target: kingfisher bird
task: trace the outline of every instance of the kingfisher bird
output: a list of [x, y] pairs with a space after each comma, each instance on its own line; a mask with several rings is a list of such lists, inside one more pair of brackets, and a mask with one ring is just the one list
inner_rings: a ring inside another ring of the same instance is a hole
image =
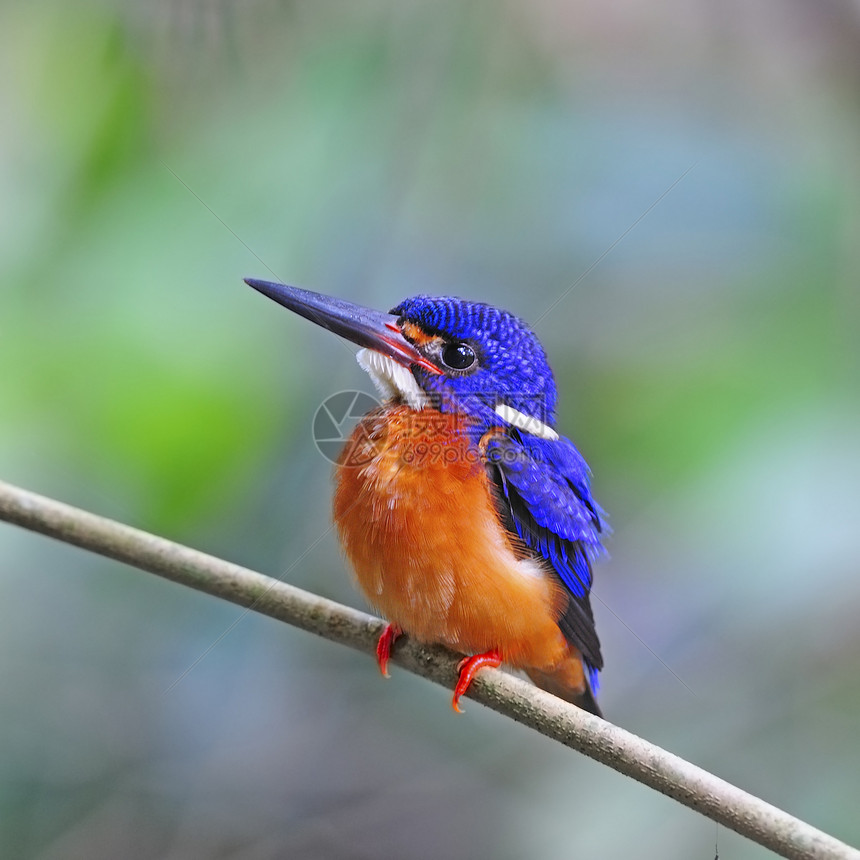
[[525, 322], [503, 309], [454, 297], [419, 295], [404, 300], [386, 314], [341, 299], [278, 283], [246, 278], [246, 283], [275, 302], [361, 347], [356, 357], [381, 396], [382, 405], [361, 418], [336, 463], [333, 512], [339, 538], [363, 595], [388, 621], [376, 647], [379, 667], [385, 677], [392, 646], [402, 633], [424, 643], [441, 643], [463, 654], [453, 700], [454, 710], [480, 668], [504, 665], [524, 671], [538, 686], [599, 716], [596, 694], [603, 661], [590, 600], [593, 560], [600, 552], [606, 517], [592, 496], [589, 467], [573, 443], [556, 431], [556, 386], [544, 350]]

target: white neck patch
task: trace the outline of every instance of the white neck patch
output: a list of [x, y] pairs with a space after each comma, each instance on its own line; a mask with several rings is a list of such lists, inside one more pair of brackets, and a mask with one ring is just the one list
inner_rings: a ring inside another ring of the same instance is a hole
[[495, 408], [495, 413], [507, 423], [534, 436], [552, 441], [558, 440], [559, 436], [555, 430], [535, 417], [527, 415], [504, 403], [500, 403]]
[[409, 369], [398, 363], [390, 357], [370, 349], [362, 348], [356, 355], [358, 363], [369, 375], [382, 400], [402, 399], [411, 409], [422, 410], [428, 403], [428, 397], [415, 380]]

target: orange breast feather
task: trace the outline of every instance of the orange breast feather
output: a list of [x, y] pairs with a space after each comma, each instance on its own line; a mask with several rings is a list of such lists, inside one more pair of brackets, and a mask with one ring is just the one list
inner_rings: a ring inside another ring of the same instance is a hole
[[488, 480], [477, 450], [460, 430], [462, 418], [429, 410], [416, 411], [404, 406], [390, 406], [372, 412], [361, 421], [346, 446], [337, 469], [334, 515], [341, 540], [366, 599], [408, 634], [424, 642], [440, 642], [469, 655], [498, 649], [506, 663], [522, 668], [553, 669], [572, 654], [556, 622], [566, 601], [560, 589], [536, 561], [524, 556], [498, 520]]

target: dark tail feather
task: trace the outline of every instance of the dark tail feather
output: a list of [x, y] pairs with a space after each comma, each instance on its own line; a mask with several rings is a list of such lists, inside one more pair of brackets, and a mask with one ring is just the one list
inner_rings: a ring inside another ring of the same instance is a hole
[[526, 670], [527, 675], [538, 687], [599, 717], [603, 716], [583, 669], [580, 654], [572, 649], [571, 655], [552, 671], [547, 672], [531, 669]]
[[586, 684], [586, 691], [580, 696], [578, 700], [571, 700], [575, 704], [587, 711], [599, 717], [603, 718], [603, 714], [590, 687]]

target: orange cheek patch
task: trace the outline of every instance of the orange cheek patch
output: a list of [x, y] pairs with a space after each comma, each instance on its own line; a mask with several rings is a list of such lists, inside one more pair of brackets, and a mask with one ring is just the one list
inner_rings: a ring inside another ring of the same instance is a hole
[[425, 332], [416, 324], [407, 321], [402, 324], [401, 329], [402, 334], [416, 346], [425, 346], [434, 342], [441, 342], [443, 339], [435, 335], [431, 335]]

